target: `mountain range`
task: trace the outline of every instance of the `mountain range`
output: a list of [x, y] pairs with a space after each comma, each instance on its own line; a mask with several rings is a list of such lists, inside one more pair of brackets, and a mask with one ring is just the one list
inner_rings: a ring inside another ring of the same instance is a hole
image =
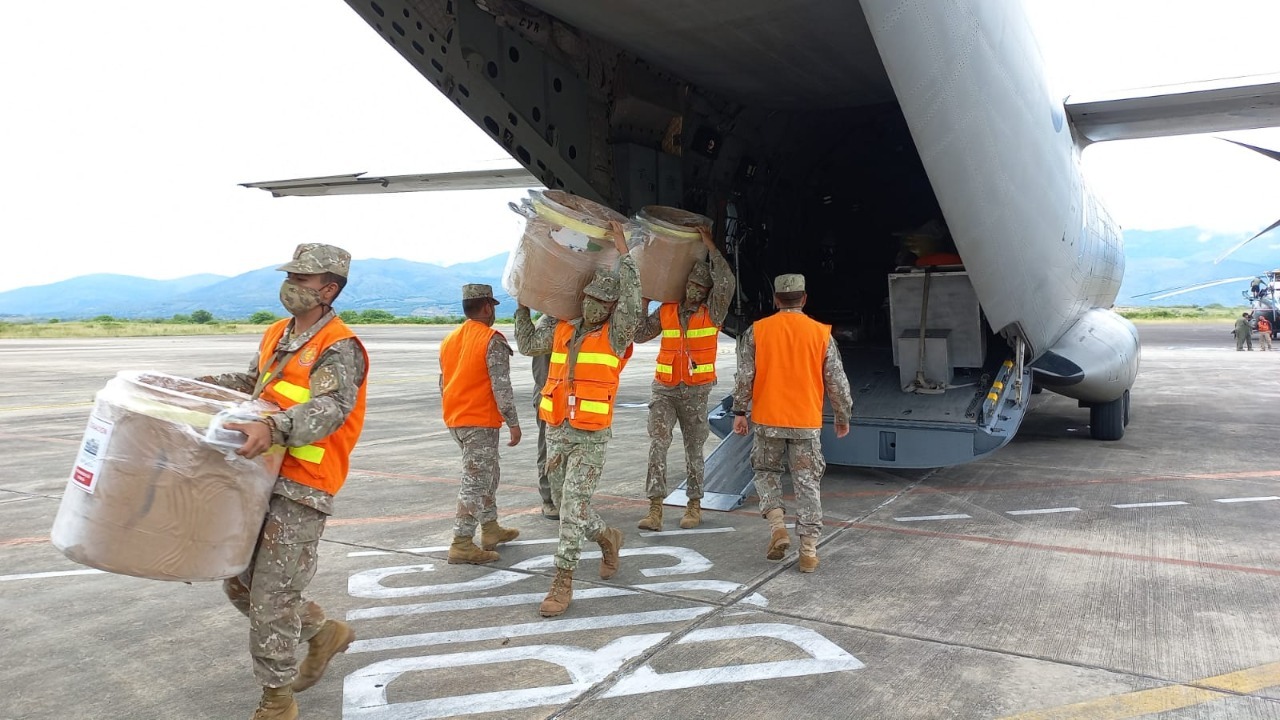
[[[82, 319], [105, 315], [123, 318], [165, 318], [204, 309], [221, 319], [242, 319], [261, 309], [280, 315], [277, 295], [282, 276], [272, 265], [232, 277], [204, 274], [164, 281], [119, 275], [99, 274], [82, 276], [51, 284], [0, 292], [0, 319]], [[1215, 234], [1194, 227], [1155, 231], [1132, 230], [1125, 233], [1126, 274], [1116, 304], [1123, 306], [1152, 305], [1242, 305], [1246, 280], [1154, 301], [1136, 295], [1220, 279], [1255, 275], [1280, 266], [1279, 245], [1268, 245], [1266, 239], [1251, 243], [1217, 265], [1212, 260], [1246, 236]], [[503, 305], [499, 315], [508, 316], [516, 305], [502, 288], [500, 280], [507, 261], [506, 253], [475, 262], [444, 266], [398, 259], [355, 260], [351, 281], [336, 304], [343, 310], [383, 309], [399, 316], [461, 315], [460, 286], [470, 282], [490, 283]]]
[[[83, 319], [106, 315], [121, 318], [165, 318], [202, 309], [221, 319], [244, 319], [260, 309], [282, 315], [277, 296], [284, 275], [271, 266], [228, 278], [215, 275], [198, 275], [164, 281], [109, 274], [86, 275], [47, 285], [22, 288], [0, 293], [0, 317], [43, 319]], [[399, 259], [354, 260], [350, 281], [335, 304], [342, 310], [382, 309], [399, 316], [461, 315], [461, 286], [467, 283], [487, 283], [493, 286], [496, 298], [503, 303], [499, 316], [509, 316], [516, 305], [499, 283], [508, 257], [505, 253], [484, 260], [445, 267]]]

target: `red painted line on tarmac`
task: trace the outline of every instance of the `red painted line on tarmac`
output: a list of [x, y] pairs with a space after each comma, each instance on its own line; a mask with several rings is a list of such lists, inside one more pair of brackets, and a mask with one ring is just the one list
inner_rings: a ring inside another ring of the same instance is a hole
[[823, 522], [835, 526], [939, 539], [954, 540], [1059, 553], [1112, 558], [1203, 569], [1221, 570], [1268, 576], [1280, 576], [1280, 570], [1248, 566], [1110, 551], [1067, 546], [1061, 546], [991, 537], [939, 532], [861, 523]]
[[[1280, 470], [1265, 470], [1162, 476], [1141, 476], [1125, 478], [1102, 478], [1056, 481], [1036, 481], [986, 486], [938, 486], [918, 487], [911, 490], [908, 495], [949, 494], [958, 494], [976, 492], [1000, 492], [1010, 490], [1047, 489], [1077, 486], [1138, 484], [1142, 483], [1211, 480], [1236, 480], [1280, 477]], [[859, 497], [879, 497], [895, 495], [901, 492], [901, 488], [889, 488], [882, 490], [869, 490], [844, 492], [823, 490], [822, 497], [854, 498]]]
[[15, 538], [7, 540], [0, 540], [0, 547], [13, 547], [36, 544], [42, 544], [50, 541], [49, 536], [38, 536], [32, 537]]

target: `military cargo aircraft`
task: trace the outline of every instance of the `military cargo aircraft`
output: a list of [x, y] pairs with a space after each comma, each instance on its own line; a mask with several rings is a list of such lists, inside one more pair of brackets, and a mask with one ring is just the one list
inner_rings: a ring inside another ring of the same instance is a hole
[[[1081, 150], [1094, 142], [1280, 125], [1280, 77], [1230, 79], [1065, 101], [1049, 87], [1036, 41], [1020, 3], [1013, 0], [814, 0], [797, 4], [760, 0], [347, 0], [364, 21], [518, 162], [520, 168], [499, 172], [373, 177], [354, 175], [248, 184], [281, 196], [491, 187], [535, 187], [569, 190], [629, 214], [650, 203], [684, 207], [714, 218], [717, 238], [738, 271], [740, 290], [726, 328], [731, 334], [771, 311], [771, 277], [795, 271], [808, 276], [810, 314], [834, 326], [856, 399], [852, 433], [837, 441], [829, 423], [822, 442], [830, 462], [855, 466], [932, 467], [962, 463], [992, 453], [1015, 436], [1035, 386], [1062, 394], [1089, 408], [1091, 435], [1102, 441], [1122, 438], [1141, 349], [1135, 327], [1111, 310], [1124, 270], [1121, 232], [1081, 174]], [[722, 405], [711, 417], [722, 437], [729, 425]], [[420, 142], [443, 142], [423, 126]]]

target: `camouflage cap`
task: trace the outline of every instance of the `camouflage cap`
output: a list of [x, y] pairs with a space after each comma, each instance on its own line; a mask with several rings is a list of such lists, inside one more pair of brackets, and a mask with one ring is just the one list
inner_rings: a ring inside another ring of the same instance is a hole
[[463, 300], [480, 299], [490, 299], [495, 305], [501, 303], [494, 298], [491, 285], [485, 284], [471, 283], [473, 284], [465, 284], [462, 289], [462, 294]]
[[620, 294], [620, 279], [617, 273], [598, 267], [592, 280], [583, 290], [584, 294], [605, 302], [616, 302]]
[[319, 274], [328, 272], [344, 277], [348, 277], [351, 259], [350, 253], [335, 246], [317, 243], [301, 243], [295, 249], [292, 261], [276, 268], [280, 271], [302, 274]]
[[709, 288], [713, 286], [710, 266], [708, 262], [704, 261], [698, 261], [693, 266], [688, 277], [688, 281], [699, 285], [703, 287]]
[[780, 275], [775, 278], [774, 285], [774, 293], [805, 292], [805, 279], [803, 275], [794, 273]]

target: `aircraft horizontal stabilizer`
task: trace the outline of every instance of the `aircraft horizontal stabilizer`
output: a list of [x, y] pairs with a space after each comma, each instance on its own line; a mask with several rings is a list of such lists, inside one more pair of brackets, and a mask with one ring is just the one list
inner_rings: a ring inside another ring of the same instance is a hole
[[1082, 143], [1254, 129], [1280, 125], [1280, 74], [1225, 79], [1067, 98], [1065, 109]]
[[364, 173], [249, 183], [241, 183], [244, 187], [268, 190], [274, 197], [291, 196], [316, 196], [431, 191], [475, 190], [509, 188], [542, 188], [542, 183], [524, 168], [500, 168], [492, 170], [479, 170], [445, 173], [436, 173], [375, 177], [366, 177]]

